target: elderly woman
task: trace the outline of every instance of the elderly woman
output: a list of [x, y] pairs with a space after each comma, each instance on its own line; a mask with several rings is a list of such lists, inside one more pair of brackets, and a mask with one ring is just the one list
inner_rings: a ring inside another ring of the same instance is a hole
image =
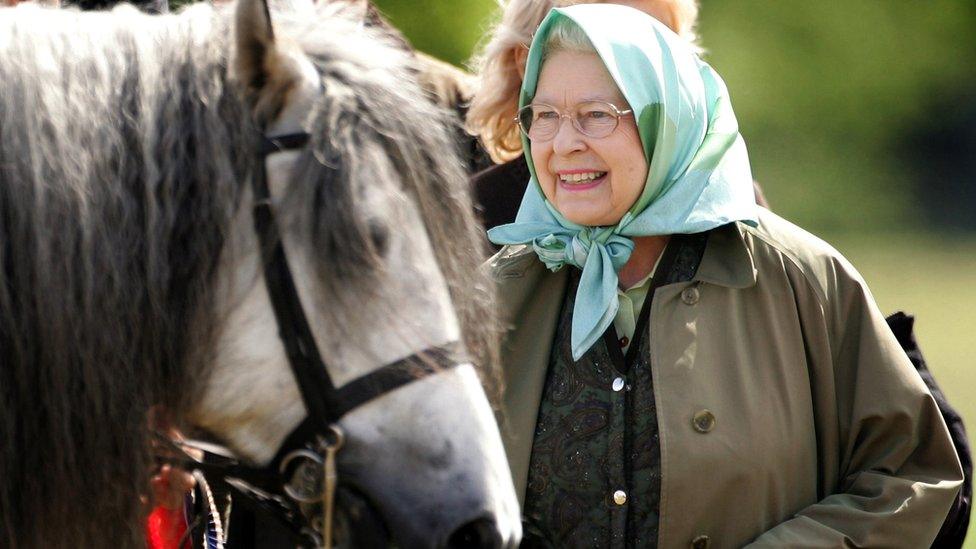
[[531, 177], [515, 222], [489, 231], [493, 242], [506, 245], [490, 262], [509, 329], [504, 344], [506, 446], [531, 539], [558, 546], [763, 547], [925, 547], [934, 539], [962, 480], [960, 465], [934, 401], [891, 334], [857, 271], [828, 245], [755, 204], [748, 160], [723, 81], [683, 40], [644, 12], [613, 5], [582, 5], [552, 10], [535, 35], [528, 56], [518, 118]]
[[[499, 164], [473, 175], [472, 185], [480, 218], [487, 229], [513, 221], [528, 180], [528, 173], [515, 115], [529, 44], [534, 33], [544, 17], [552, 7], [564, 7], [584, 2], [580, 0], [506, 0], [503, 4], [502, 16], [475, 62], [478, 69], [478, 85], [471, 99], [467, 117], [468, 131], [477, 136], [487, 153]], [[683, 38], [698, 52], [696, 27], [698, 12], [697, 0], [609, 0], [609, 3], [627, 5], [641, 10], [657, 19]]]

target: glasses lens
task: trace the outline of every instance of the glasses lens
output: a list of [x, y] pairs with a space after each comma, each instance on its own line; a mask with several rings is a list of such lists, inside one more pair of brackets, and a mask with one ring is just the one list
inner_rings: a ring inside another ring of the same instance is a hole
[[579, 105], [576, 111], [575, 118], [578, 127], [582, 133], [591, 137], [605, 137], [614, 131], [618, 123], [618, 115], [613, 106], [608, 103], [600, 102], [586, 102]]
[[536, 139], [543, 140], [553, 136], [559, 127], [560, 116], [558, 112], [551, 106], [539, 104], [526, 105], [518, 111], [518, 123], [523, 132], [531, 139]]

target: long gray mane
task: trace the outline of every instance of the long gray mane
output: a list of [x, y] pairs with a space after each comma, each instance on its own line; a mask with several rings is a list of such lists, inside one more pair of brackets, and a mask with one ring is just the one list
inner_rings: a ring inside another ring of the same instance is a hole
[[[245, 204], [257, 133], [248, 100], [228, 75], [233, 46], [230, 15], [200, 4], [173, 16], [145, 16], [128, 7], [92, 14], [25, 7], [0, 12], [0, 442], [0, 547], [140, 547], [152, 462], [147, 424], [151, 408], [161, 406], [179, 417], [206, 377], [217, 319], [213, 310], [218, 261], [234, 217]], [[496, 354], [489, 288], [478, 269], [481, 245], [452, 144], [442, 126], [447, 119], [407, 82], [409, 69], [390, 60], [407, 59], [326, 6], [318, 19], [276, 18], [276, 33], [301, 45], [322, 73], [326, 97], [313, 113], [313, 146], [300, 163], [291, 205], [313, 244], [323, 250], [321, 277], [343, 282], [381, 267], [380, 245], [368, 222], [351, 214], [359, 189], [377, 178], [393, 178], [419, 204], [460, 318], [468, 349], [490, 374]], [[386, 58], [378, 67], [365, 52]]]

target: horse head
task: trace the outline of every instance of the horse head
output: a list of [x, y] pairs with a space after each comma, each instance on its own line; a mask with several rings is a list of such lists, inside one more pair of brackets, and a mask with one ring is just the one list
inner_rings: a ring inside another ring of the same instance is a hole
[[[274, 152], [265, 159], [271, 205], [280, 213], [282, 239], [311, 330], [336, 388], [431, 347], [466, 343], [482, 366], [491, 366], [483, 283], [472, 260], [481, 257], [463, 192], [463, 176], [457, 172], [445, 114], [428, 104], [412, 80], [410, 56], [367, 29], [335, 17], [332, 30], [310, 23], [323, 8], [307, 6], [281, 13], [282, 24], [275, 27], [263, 2], [243, 0], [237, 4], [232, 78], [244, 89], [255, 121], [268, 137], [307, 132], [311, 140], [304, 149]], [[473, 364], [465, 362], [361, 403], [337, 422], [348, 438], [338, 456], [341, 482], [371, 499], [399, 545], [407, 546], [445, 546], [451, 542], [491, 546], [511, 544], [519, 528], [518, 510], [495, 421]], [[236, 273], [219, 308], [224, 318], [207, 389], [189, 419], [215, 433], [252, 462], [266, 463], [307, 412], [288, 365], [262, 278], [260, 251], [245, 207], [235, 241], [225, 249], [227, 272]]]

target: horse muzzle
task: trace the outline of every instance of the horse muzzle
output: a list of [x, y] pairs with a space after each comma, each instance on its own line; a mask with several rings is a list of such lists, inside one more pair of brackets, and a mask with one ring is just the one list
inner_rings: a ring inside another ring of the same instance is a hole
[[387, 513], [359, 489], [343, 485], [338, 490], [335, 541], [336, 547], [392, 547], [426, 549], [482, 549], [505, 549], [518, 547], [518, 535], [505, 529], [491, 512], [474, 510], [469, 513], [453, 513], [446, 516], [440, 508], [436, 509], [437, 519], [415, 515], [418, 507], [404, 503], [400, 508], [401, 512]]
[[403, 387], [343, 419], [342, 424], [349, 435], [346, 446], [338, 456], [340, 483], [368, 496], [369, 503], [383, 522], [393, 545], [412, 548], [486, 547], [499, 548], [516, 546], [521, 536], [520, 512], [505, 454], [494, 416], [473, 369], [466, 365]]

